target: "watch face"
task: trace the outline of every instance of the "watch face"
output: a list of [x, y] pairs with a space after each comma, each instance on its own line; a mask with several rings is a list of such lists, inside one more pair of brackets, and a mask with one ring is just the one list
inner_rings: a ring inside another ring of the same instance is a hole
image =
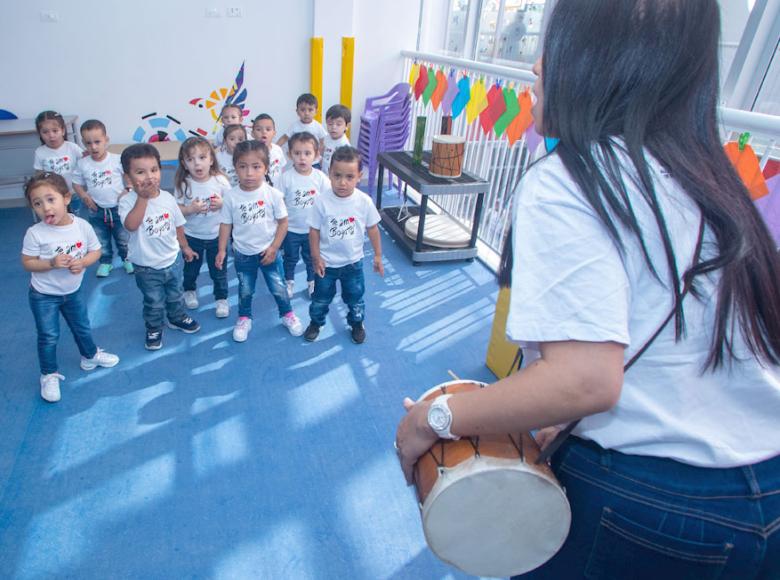
[[436, 431], [440, 431], [445, 429], [448, 427], [450, 418], [446, 411], [440, 407], [436, 406], [432, 406], [429, 411], [428, 417], [428, 421], [431, 427]]

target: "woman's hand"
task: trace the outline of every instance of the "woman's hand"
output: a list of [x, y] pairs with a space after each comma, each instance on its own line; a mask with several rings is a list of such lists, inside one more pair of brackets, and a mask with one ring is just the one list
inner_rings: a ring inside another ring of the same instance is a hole
[[407, 484], [411, 485], [414, 481], [413, 469], [418, 459], [431, 448], [438, 439], [437, 434], [428, 426], [427, 414], [432, 401], [425, 401], [418, 403], [407, 397], [403, 402], [408, 414], [400, 421], [397, 431], [395, 444], [397, 449], [397, 453]]
[[566, 425], [561, 425], [559, 426], [554, 426], [546, 427], [537, 431], [534, 436], [535, 439], [539, 446], [543, 450], [549, 445], [562, 430]]

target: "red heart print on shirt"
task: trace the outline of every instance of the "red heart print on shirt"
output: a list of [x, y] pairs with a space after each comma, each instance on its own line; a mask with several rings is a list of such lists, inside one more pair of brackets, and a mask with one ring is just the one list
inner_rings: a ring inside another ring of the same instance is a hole
[[63, 157], [63, 160], [67, 162], [68, 160], [69, 162], [69, 158], [70, 157], [67, 156]]
[[169, 213], [164, 213], [163, 216], [166, 219], [170, 218], [169, 217]]
[[258, 200], [258, 206], [263, 206], [264, 204], [265, 203], [261, 200]]
[[351, 223], [355, 221], [355, 218], [353, 217], [349, 217], [349, 222]]
[[83, 247], [82, 246], [82, 242], [80, 241], [76, 243], [76, 247], [79, 248]]

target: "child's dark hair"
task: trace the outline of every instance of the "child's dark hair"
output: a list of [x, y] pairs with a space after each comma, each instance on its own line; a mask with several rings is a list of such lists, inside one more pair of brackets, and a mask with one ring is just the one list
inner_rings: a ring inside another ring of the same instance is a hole
[[229, 125], [224, 127], [223, 134], [223, 141], [227, 140], [230, 134], [234, 133], [239, 131], [246, 135], [246, 133], [243, 125]]
[[302, 104], [311, 105], [318, 109], [318, 100], [316, 96], [310, 93], [304, 93], [299, 96], [296, 101], [296, 109]]
[[240, 158], [251, 152], [255, 152], [259, 154], [266, 168], [265, 180], [273, 187], [273, 183], [268, 173], [270, 169], [270, 156], [268, 148], [264, 143], [256, 140], [249, 140], [238, 143], [234, 149], [233, 158], [234, 166], [238, 164]]
[[288, 147], [291, 152], [295, 143], [303, 143], [310, 142], [314, 148], [315, 154], [319, 151], [319, 142], [317, 138], [312, 134], [306, 131], [295, 133], [288, 139]]
[[[45, 121], [53, 120], [57, 122], [62, 130], [65, 137], [67, 134], [66, 124], [62, 115], [54, 111], [47, 110], [38, 114], [35, 119], [36, 131], [40, 136], [41, 127]], [[41, 139], [40, 139], [42, 144], [46, 143]]]
[[97, 129], [101, 130], [104, 135], [107, 135], [107, 130], [105, 124], [99, 120], [95, 119], [90, 119], [81, 124], [80, 131], [83, 135], [83, 132]]
[[346, 145], [336, 149], [331, 157], [330, 166], [331, 168], [337, 162], [345, 162], [349, 163], [357, 161], [359, 171], [362, 171], [362, 158], [360, 153], [356, 148]]
[[332, 106], [327, 110], [326, 115], [326, 120], [340, 118], [344, 119], [345, 123], [347, 124], [351, 123], [351, 112], [349, 108], [341, 104], [337, 104]]
[[275, 129], [275, 121], [269, 114], [263, 113], [256, 116], [253, 121], [253, 125], [262, 120], [270, 120], [273, 125]]
[[239, 105], [232, 103], [224, 105], [220, 112], [220, 120], [225, 111], [234, 108], [238, 110], [240, 119], [241, 118], [243, 118], [243, 110]]
[[61, 175], [51, 172], [42, 172], [32, 177], [26, 181], [24, 188], [24, 194], [27, 201], [31, 206], [31, 191], [42, 185], [49, 185], [64, 197], [67, 197], [70, 193], [67, 183]]
[[[211, 176], [222, 174], [213, 148], [210, 142], [202, 136], [194, 136], [185, 140], [181, 145], [178, 156], [178, 165], [174, 180], [176, 198], [182, 200], [186, 198], [191, 199], [190, 185], [187, 179], [190, 175], [186, 167], [185, 162], [186, 157], [196, 148], [204, 148], [210, 153], [211, 159], [209, 170]], [[237, 126], [242, 129], [244, 127]]]
[[129, 174], [130, 168], [130, 164], [133, 159], [151, 158], [155, 159], [159, 168], [161, 168], [160, 156], [158, 151], [155, 147], [148, 143], [136, 143], [126, 148], [121, 154], [121, 164], [124, 172]]

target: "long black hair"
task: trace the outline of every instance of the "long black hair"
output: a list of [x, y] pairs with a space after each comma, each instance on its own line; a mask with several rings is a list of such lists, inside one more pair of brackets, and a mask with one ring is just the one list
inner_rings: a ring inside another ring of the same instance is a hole
[[[684, 323], [675, 253], [645, 157], [646, 151], [656, 158], [697, 205], [718, 246], [714, 256], [707, 256], [685, 275], [690, 279], [716, 270], [720, 273], [714, 329], [705, 368], [715, 369], [734, 357], [734, 333], [740, 331], [755, 358], [775, 365], [780, 364], [780, 261], [769, 232], [722, 148], [717, 122], [720, 16], [717, 0], [559, 0], [550, 19], [544, 45], [542, 68], [544, 134], [561, 139], [555, 151], [621, 252], [625, 242], [619, 235], [615, 219], [636, 237], [650, 270], [658, 276], [651, 261], [632, 204], [646, 203], [655, 217], [663, 245], [675, 301], [675, 329], [678, 340], [682, 335]], [[623, 182], [631, 178], [622, 172], [614, 139], [621, 138], [643, 199], [630, 199]], [[511, 252], [504, 252], [503, 274], [511, 268]]]

